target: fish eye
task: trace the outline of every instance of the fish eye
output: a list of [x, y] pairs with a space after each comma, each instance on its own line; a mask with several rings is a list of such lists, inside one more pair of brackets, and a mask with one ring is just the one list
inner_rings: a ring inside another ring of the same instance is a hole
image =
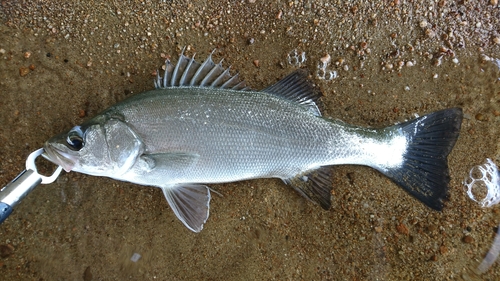
[[76, 126], [68, 133], [66, 141], [70, 148], [76, 151], [78, 151], [84, 146], [83, 133], [80, 126]]

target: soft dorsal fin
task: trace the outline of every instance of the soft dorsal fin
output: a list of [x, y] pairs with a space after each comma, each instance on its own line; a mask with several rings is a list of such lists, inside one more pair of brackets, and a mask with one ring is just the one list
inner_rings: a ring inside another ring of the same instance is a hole
[[170, 60], [165, 60], [165, 67], [164, 76], [161, 77], [158, 70], [157, 77], [154, 82], [157, 89], [172, 87], [190, 86], [197, 87], [208, 87], [229, 89], [238, 90], [250, 90], [246, 86], [245, 82], [239, 79], [238, 74], [234, 75], [230, 75], [229, 68], [226, 69], [222, 67], [222, 61], [216, 64], [212, 59], [213, 51], [206, 60], [202, 64], [194, 60], [194, 55], [190, 58], [183, 55], [184, 49], [183, 49], [178, 61], [175, 66], [171, 64]]
[[276, 83], [262, 90], [264, 92], [276, 95], [305, 106], [311, 113], [317, 116], [322, 116], [317, 104], [318, 101], [321, 96], [321, 93], [307, 77], [308, 73], [306, 70], [298, 69]]

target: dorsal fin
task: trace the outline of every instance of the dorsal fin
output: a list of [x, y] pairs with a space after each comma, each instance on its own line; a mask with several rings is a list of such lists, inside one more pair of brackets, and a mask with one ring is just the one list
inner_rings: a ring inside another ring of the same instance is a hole
[[264, 92], [276, 95], [305, 106], [311, 113], [317, 116], [321, 116], [321, 113], [317, 105], [317, 103], [322, 94], [307, 77], [308, 73], [306, 70], [298, 69], [276, 83], [262, 90]]
[[208, 87], [229, 89], [238, 90], [249, 90], [245, 82], [239, 79], [238, 74], [234, 75], [230, 75], [229, 68], [226, 69], [222, 67], [222, 61], [217, 64], [213, 62], [212, 57], [213, 51], [203, 63], [199, 63], [194, 60], [194, 55], [190, 58], [183, 55], [184, 49], [183, 49], [177, 63], [174, 67], [168, 59], [165, 62], [165, 67], [164, 76], [161, 77], [158, 70], [157, 77], [154, 82], [157, 89], [172, 87], [190, 86], [195, 87]]

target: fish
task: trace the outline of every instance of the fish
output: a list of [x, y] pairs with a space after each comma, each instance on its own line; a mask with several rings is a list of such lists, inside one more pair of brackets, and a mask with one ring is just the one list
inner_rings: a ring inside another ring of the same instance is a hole
[[321, 92], [308, 76], [307, 70], [299, 69], [272, 85], [260, 91], [253, 90], [237, 75], [231, 75], [230, 70], [213, 61], [212, 54], [202, 63], [184, 55], [184, 49], [175, 64], [166, 59], [164, 71], [159, 71], [154, 81], [155, 88], [135, 95], [115, 104], [89, 120], [49, 139], [44, 145], [44, 157], [64, 169], [94, 176], [102, 176], [136, 184], [161, 188], [168, 203], [174, 213], [189, 230], [200, 233], [209, 216], [211, 190], [207, 185], [261, 178], [278, 178], [312, 202], [327, 210], [332, 207], [333, 165], [362, 165], [371, 167], [385, 175], [411, 195], [434, 210], [442, 210], [447, 199], [450, 179], [447, 158], [458, 138], [463, 116], [461, 108], [448, 108], [405, 122], [382, 128], [366, 128], [349, 124], [336, 119], [322, 117], [320, 110]]

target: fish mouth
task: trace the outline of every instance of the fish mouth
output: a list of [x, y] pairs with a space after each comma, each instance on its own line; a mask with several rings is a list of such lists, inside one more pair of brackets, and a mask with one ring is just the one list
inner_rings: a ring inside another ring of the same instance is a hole
[[72, 155], [69, 153], [55, 147], [55, 145], [50, 143], [46, 142], [43, 148], [44, 148], [44, 152], [42, 155], [44, 158], [53, 163], [62, 167], [66, 172], [70, 172], [75, 166], [76, 162], [76, 156]]

